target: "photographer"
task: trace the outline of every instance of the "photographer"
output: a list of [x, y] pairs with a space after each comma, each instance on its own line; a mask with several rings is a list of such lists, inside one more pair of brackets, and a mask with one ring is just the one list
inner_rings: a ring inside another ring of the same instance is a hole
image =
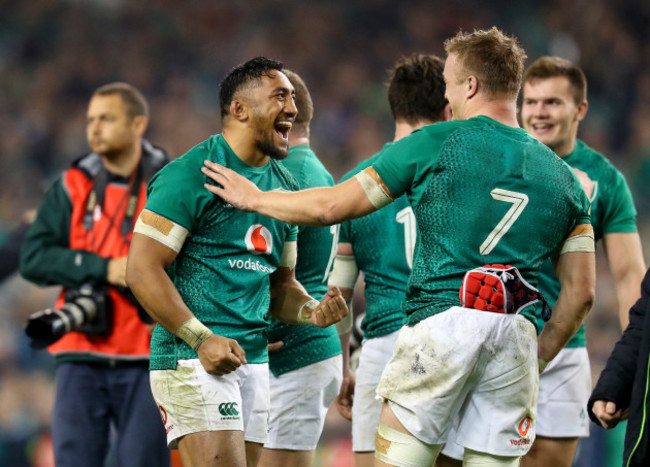
[[[86, 135], [92, 152], [76, 160], [46, 194], [35, 221], [28, 231], [21, 248], [20, 269], [25, 278], [40, 285], [62, 285], [63, 289], [55, 306], [57, 310], [80, 294], [89, 296], [76, 320], [84, 322], [81, 328], [44, 341], [54, 343], [47, 348], [56, 359], [56, 396], [52, 426], [54, 451], [57, 466], [103, 466], [109, 447], [109, 435], [112, 423], [116, 430], [115, 463], [121, 466], [169, 466], [169, 456], [158, 410], [152, 398], [148, 375], [150, 330], [125, 284], [126, 261], [135, 220], [145, 204], [146, 184], [150, 177], [168, 161], [167, 154], [142, 138], [148, 124], [148, 107], [142, 93], [126, 83], [113, 83], [98, 88], [91, 98], [87, 112]], [[68, 318], [60, 313], [59, 322], [68, 324]]]

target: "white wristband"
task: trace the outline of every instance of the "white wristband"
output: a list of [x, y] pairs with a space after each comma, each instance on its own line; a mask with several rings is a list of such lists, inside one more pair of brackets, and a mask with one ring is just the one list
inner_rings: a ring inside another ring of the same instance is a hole
[[352, 307], [352, 301], [348, 306], [349, 311], [347, 316], [342, 319], [335, 324], [336, 329], [339, 336], [349, 333], [353, 328], [354, 323]]
[[186, 321], [180, 326], [176, 332], [176, 335], [184, 341], [197, 352], [202, 343], [213, 335], [212, 331], [203, 324], [195, 317]]
[[297, 316], [297, 324], [306, 325], [312, 324], [311, 318], [313, 310], [320, 304], [316, 299], [311, 299], [300, 306]]

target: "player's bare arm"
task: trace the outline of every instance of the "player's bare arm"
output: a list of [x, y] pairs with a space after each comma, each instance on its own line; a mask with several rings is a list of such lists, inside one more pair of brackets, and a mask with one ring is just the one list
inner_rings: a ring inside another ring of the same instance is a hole
[[304, 288], [295, 278], [294, 269], [287, 267], [280, 267], [270, 276], [271, 282], [271, 299], [270, 314], [275, 318], [291, 324], [311, 324], [318, 327], [324, 328], [336, 323], [348, 315], [348, 308], [339, 289], [329, 290], [320, 303], [309, 295]]
[[550, 320], [546, 324], [539, 338], [538, 357], [546, 362], [552, 360], [577, 331], [583, 322], [593, 303], [595, 292], [595, 260], [593, 240], [593, 232], [589, 223], [577, 227], [565, 243], [563, 250], [555, 264], [555, 271], [561, 285], [561, 289]]
[[220, 376], [234, 370], [246, 361], [244, 351], [235, 340], [215, 335], [198, 321], [183, 301], [179, 293], [164, 269], [174, 261], [182, 244], [175, 232], [173, 223], [167, 219], [149, 211], [143, 211], [135, 230], [130, 248], [126, 273], [126, 282], [140, 303], [157, 322], [171, 332], [180, 337], [196, 350], [200, 360], [206, 371]]
[[[210, 161], [205, 161], [205, 165], [202, 169], [203, 173], [219, 185], [205, 184], [206, 189], [237, 208], [246, 211], [253, 211], [291, 224], [315, 226], [325, 226], [364, 216], [382, 207], [393, 200], [378, 183], [373, 181], [379, 178], [371, 167], [365, 170], [374, 172], [375, 177], [365, 177], [364, 187], [357, 176], [333, 187], [314, 188], [295, 192], [282, 192], [276, 191], [262, 192], [250, 181], [232, 170]], [[385, 200], [377, 201], [374, 198], [383, 190]]]
[[343, 357], [343, 378], [338, 395], [335, 400], [335, 404], [339, 413], [345, 418], [351, 421], [355, 386], [355, 376], [350, 369], [350, 351], [349, 344], [353, 322], [351, 303], [353, 296], [354, 285], [357, 280], [359, 273], [351, 243], [339, 243], [333, 268], [328, 280], [328, 287], [338, 287], [350, 310], [350, 315], [337, 324]]
[[611, 233], [604, 236], [604, 244], [611, 272], [614, 279], [619, 307], [619, 318], [622, 330], [626, 328], [629, 322], [629, 310], [636, 302], [640, 296], [640, 285], [644, 277], [646, 269], [639, 233], [633, 233]]

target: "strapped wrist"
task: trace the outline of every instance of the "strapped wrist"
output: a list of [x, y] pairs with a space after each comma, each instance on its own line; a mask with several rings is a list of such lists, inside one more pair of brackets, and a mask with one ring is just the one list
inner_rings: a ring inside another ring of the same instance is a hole
[[320, 304], [316, 299], [311, 299], [300, 306], [298, 310], [297, 319], [297, 324], [306, 325], [312, 324], [311, 318], [313, 310]]
[[176, 336], [184, 341], [196, 351], [207, 339], [213, 335], [212, 331], [203, 324], [195, 317], [184, 322], [176, 331]]

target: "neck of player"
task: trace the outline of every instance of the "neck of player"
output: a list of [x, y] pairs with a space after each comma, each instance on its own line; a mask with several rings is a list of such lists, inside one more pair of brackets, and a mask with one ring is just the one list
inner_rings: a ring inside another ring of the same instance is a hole
[[309, 137], [309, 127], [301, 123], [294, 123], [290, 132], [289, 133], [289, 147], [300, 146], [309, 146], [310, 142]]
[[511, 127], [519, 128], [520, 126], [517, 119], [517, 113], [516, 100], [492, 99], [494, 100], [479, 99], [474, 106], [469, 107], [464, 118], [467, 119], [478, 116], [486, 116], [498, 122]]
[[421, 120], [414, 124], [401, 120], [395, 121], [395, 133], [393, 141], [394, 142], [398, 141], [404, 137], [410, 135], [414, 131], [415, 131], [425, 126], [436, 122], [431, 121], [425, 121]]

